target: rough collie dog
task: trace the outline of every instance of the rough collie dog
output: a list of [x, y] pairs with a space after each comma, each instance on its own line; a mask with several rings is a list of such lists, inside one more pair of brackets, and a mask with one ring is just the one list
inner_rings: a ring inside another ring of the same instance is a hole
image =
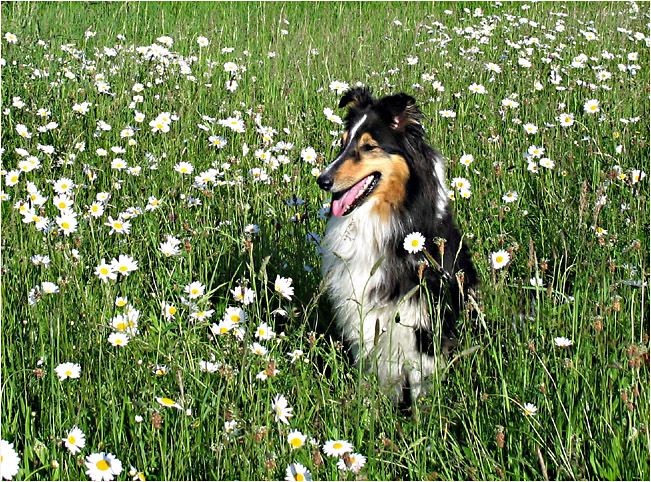
[[[445, 179], [445, 166], [442, 157], [426, 143], [421, 114], [413, 97], [402, 93], [377, 99], [364, 87], [345, 92], [338, 107], [348, 107], [341, 152], [316, 180], [321, 188], [332, 193], [331, 214], [323, 241], [322, 273], [326, 290], [334, 309], [337, 326], [357, 363], [367, 370], [375, 372], [386, 391], [396, 402], [409, 404], [428, 388], [429, 379], [443, 365], [442, 340], [454, 338], [454, 327], [468, 290], [476, 284], [477, 276], [459, 230], [453, 221]], [[428, 252], [409, 253], [404, 246], [405, 237], [412, 232], [420, 232], [425, 238], [424, 249]]]

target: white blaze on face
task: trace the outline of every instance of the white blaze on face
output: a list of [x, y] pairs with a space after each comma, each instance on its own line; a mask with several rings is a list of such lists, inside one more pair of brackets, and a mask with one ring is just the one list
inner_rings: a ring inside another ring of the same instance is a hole
[[327, 172], [338, 162], [339, 162], [342, 156], [347, 150], [354, 140], [356, 133], [367, 118], [367, 114], [366, 114], [351, 128], [347, 144], [340, 154], [323, 172]]

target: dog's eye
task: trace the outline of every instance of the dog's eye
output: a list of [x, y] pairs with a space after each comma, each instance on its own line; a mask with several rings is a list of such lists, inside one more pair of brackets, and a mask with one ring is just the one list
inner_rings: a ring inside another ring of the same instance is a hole
[[360, 150], [364, 152], [368, 152], [373, 150], [378, 146], [370, 144], [369, 144], [365, 144], [361, 146]]

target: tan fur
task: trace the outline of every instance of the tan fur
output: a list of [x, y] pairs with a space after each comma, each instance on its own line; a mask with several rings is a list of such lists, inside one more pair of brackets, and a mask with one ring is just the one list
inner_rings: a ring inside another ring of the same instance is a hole
[[373, 211], [376, 214], [384, 221], [388, 221], [392, 211], [398, 208], [402, 203], [406, 195], [406, 185], [409, 178], [409, 170], [406, 161], [402, 156], [396, 155], [390, 155], [390, 169], [385, 170], [382, 175], [382, 178], [378, 186], [368, 199], [374, 198], [376, 201]]
[[367, 200], [376, 200], [372, 213], [378, 216], [384, 221], [388, 221], [392, 210], [396, 209], [404, 200], [406, 193], [406, 184], [409, 178], [409, 170], [405, 159], [401, 156], [384, 152], [379, 147], [370, 151], [365, 151], [360, 148], [367, 144], [374, 146], [379, 146], [369, 133], [364, 133], [359, 140], [356, 151], [357, 158], [351, 157], [344, 160], [337, 170], [334, 176], [334, 191], [340, 191], [348, 189], [364, 178], [376, 172], [382, 174], [379, 184]]

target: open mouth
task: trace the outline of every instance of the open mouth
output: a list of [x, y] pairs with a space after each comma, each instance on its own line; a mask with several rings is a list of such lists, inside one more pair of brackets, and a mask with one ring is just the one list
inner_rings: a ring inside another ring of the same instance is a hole
[[334, 216], [345, 216], [361, 205], [364, 201], [377, 186], [381, 175], [376, 172], [366, 177], [348, 189], [333, 194], [332, 198], [331, 211]]

